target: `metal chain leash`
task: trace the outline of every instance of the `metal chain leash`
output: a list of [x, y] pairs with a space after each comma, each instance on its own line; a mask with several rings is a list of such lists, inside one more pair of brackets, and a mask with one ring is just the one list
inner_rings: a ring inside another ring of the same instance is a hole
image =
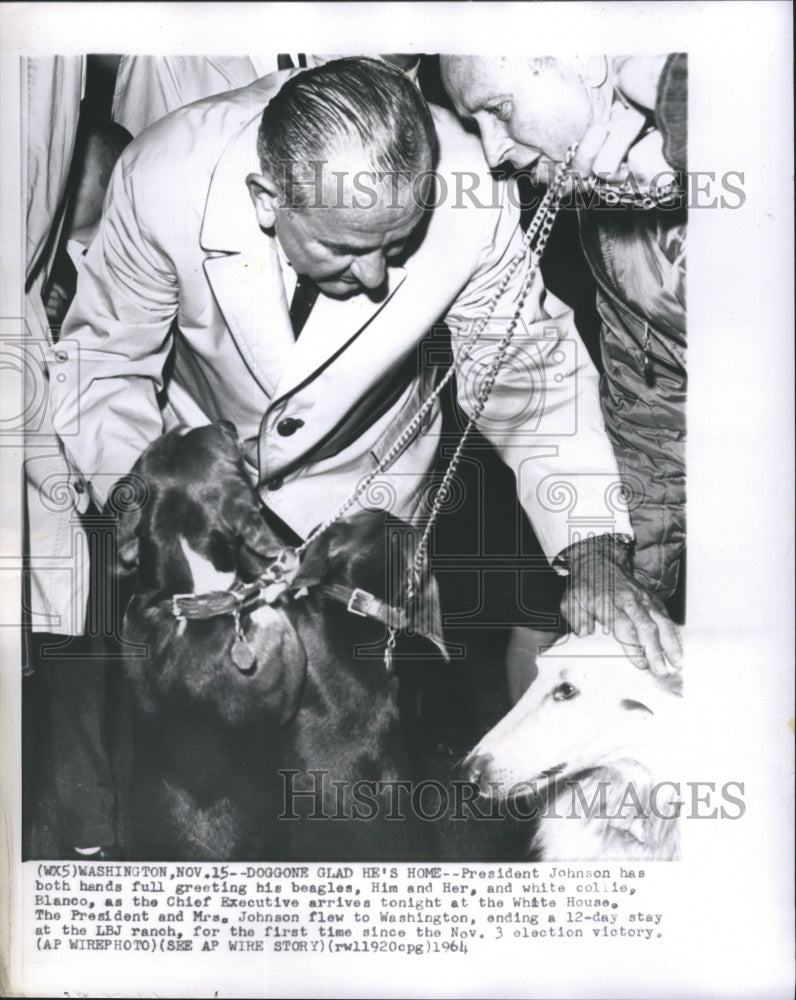
[[593, 176], [578, 180], [583, 195], [594, 195], [602, 206], [609, 208], [635, 208], [647, 211], [655, 209], [670, 209], [678, 207], [686, 196], [683, 188], [676, 180], [649, 187], [646, 191], [636, 190], [627, 190], [620, 184], [605, 181]]

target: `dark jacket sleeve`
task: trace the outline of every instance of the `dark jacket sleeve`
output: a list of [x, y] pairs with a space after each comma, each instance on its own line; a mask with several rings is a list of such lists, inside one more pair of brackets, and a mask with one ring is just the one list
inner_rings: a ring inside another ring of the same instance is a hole
[[688, 80], [687, 53], [675, 53], [668, 57], [659, 81], [655, 112], [656, 122], [664, 137], [663, 154], [668, 163], [676, 170], [685, 170], [687, 162], [687, 100]]

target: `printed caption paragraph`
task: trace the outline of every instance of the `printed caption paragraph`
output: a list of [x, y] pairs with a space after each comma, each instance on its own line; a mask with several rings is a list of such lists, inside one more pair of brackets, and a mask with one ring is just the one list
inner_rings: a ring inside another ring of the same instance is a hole
[[37, 951], [46, 952], [243, 953], [471, 954], [500, 940], [585, 938], [648, 941], [664, 938], [667, 926], [646, 869], [639, 865], [592, 867], [581, 865], [360, 865], [242, 864], [230, 865], [133, 863], [119, 864], [43, 863], [32, 866], [27, 910]]

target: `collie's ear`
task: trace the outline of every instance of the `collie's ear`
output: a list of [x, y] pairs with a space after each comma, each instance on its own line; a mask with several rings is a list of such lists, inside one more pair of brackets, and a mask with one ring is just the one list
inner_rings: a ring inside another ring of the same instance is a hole
[[622, 699], [619, 704], [623, 709], [633, 711], [631, 710], [644, 711], [650, 714], [654, 714], [654, 711], [645, 704], [633, 699]]

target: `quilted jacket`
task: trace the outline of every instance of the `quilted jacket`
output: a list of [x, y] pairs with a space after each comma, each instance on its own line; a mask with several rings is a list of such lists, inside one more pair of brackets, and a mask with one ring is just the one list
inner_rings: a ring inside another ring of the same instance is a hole
[[[598, 209], [580, 212], [581, 242], [598, 286], [597, 306], [602, 321], [601, 346], [604, 371], [601, 384], [601, 401], [605, 422], [629, 496], [630, 514], [636, 536], [634, 566], [637, 579], [664, 600], [676, 590], [680, 563], [686, 540], [686, 484], [685, 461], [686, 419], [686, 332], [685, 281], [686, 207], [645, 211], [632, 208], [609, 211]], [[664, 153], [673, 170], [685, 169], [687, 64], [685, 55], [669, 56], [659, 85], [656, 121], [664, 136]]]

